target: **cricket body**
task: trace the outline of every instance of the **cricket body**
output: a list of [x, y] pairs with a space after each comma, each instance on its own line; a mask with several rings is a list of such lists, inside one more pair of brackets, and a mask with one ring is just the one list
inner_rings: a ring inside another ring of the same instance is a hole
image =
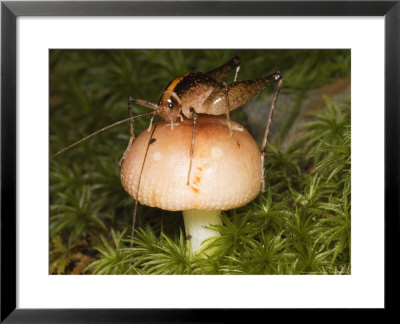
[[[151, 103], [144, 100], [131, 97], [128, 103], [135, 103], [152, 109], [167, 122], [175, 123], [178, 118], [181, 114], [188, 119], [193, 119], [193, 113], [216, 115], [229, 114], [229, 112], [245, 104], [268, 85], [282, 79], [281, 74], [277, 72], [266, 77], [254, 80], [241, 81], [237, 82], [236, 80], [241, 61], [240, 57], [235, 57], [222, 66], [214, 70], [205, 73], [201, 72], [190, 72], [183, 74], [172, 80], [166, 88], [157, 104]], [[226, 84], [223, 80], [233, 68], [237, 68], [234, 82]]]
[[[279, 72], [273, 74], [267, 77], [256, 80], [242, 81], [227, 84], [223, 82], [224, 73], [211, 72], [206, 73], [196, 72], [185, 73], [172, 81], [164, 92], [158, 105], [158, 111], [165, 121], [171, 121], [175, 122], [181, 112], [188, 119], [193, 119], [193, 113], [216, 115], [229, 114], [229, 112], [245, 104], [269, 84], [276, 81], [280, 80], [281, 76]], [[227, 63], [229, 66], [239, 64], [241, 59], [235, 58]]]

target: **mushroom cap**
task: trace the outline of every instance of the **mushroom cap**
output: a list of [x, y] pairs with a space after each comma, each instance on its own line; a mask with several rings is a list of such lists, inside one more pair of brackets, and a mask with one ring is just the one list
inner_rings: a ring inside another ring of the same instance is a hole
[[211, 210], [225, 210], [240, 207], [254, 199], [261, 190], [261, 153], [257, 144], [250, 134], [240, 125], [232, 120], [234, 135], [240, 146], [236, 142], [230, 134], [225, 118], [219, 116], [199, 115], [197, 119], [191, 171], [189, 185], [187, 181], [190, 162], [190, 151], [192, 139], [193, 120], [185, 119], [177, 124], [171, 130], [171, 125], [162, 121], [158, 122], [146, 155], [146, 149], [148, 145], [151, 133], [146, 130], [139, 135], [132, 145], [126, 156], [121, 168], [121, 181], [124, 188], [131, 196], [142, 204], [167, 210], [186, 210], [190, 209]]

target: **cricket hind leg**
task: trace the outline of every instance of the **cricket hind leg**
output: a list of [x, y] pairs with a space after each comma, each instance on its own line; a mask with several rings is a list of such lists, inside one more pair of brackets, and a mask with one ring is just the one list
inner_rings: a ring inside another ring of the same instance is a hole
[[223, 81], [232, 69], [236, 69], [235, 71], [234, 82], [236, 82], [238, 74], [240, 67], [241, 61], [240, 57], [236, 56], [229, 61], [223, 65], [217, 68], [207, 72], [207, 73], [217, 81], [219, 82], [223, 82]]
[[261, 174], [262, 188], [262, 192], [265, 192], [265, 160], [267, 144], [270, 126], [272, 119], [273, 113], [276, 106], [277, 98], [278, 98], [279, 92], [283, 82], [283, 80], [280, 76], [280, 78], [278, 81], [276, 89], [269, 111], [268, 117], [264, 134], [263, 139], [261, 145]]
[[[130, 138], [128, 144], [128, 145], [121, 158], [119, 162], [119, 166], [121, 166], [124, 160], [130, 149], [135, 138], [134, 129], [133, 115], [132, 108], [132, 104], [137, 104], [144, 107], [149, 108], [155, 111], [158, 109], [158, 105], [154, 103], [150, 102], [146, 100], [132, 97], [129, 97], [128, 102], [128, 112], [130, 120], [129, 121], [129, 126]], [[153, 119], [154, 115], [151, 120], [151, 124], [152, 124]], [[150, 126], [149, 128], [151, 128], [151, 125]]]

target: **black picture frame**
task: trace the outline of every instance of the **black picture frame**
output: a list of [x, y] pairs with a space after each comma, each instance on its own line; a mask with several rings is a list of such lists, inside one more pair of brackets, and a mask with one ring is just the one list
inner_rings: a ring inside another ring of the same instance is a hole
[[[398, 280], [392, 266], [393, 255], [398, 255], [397, 245], [392, 242], [393, 238], [398, 238], [400, 225], [399, 164], [400, 148], [399, 144], [400, 70], [400, 0], [395, 1], [153, 1], [149, 2], [143, 1], [28, 1], [2, 1], [1, 6], [1, 297], [1, 322], [10, 323], [87, 323], [170, 322], [181, 323], [216, 322], [237, 322], [239, 313], [256, 318], [263, 317], [266, 310], [190, 309], [22, 309], [16, 308], [16, 243], [17, 239], [16, 226], [16, 161], [16, 40], [17, 35], [16, 20], [18, 16], [384, 16], [385, 24], [385, 198], [385, 310], [396, 308], [394, 295]], [[373, 82], [373, 71], [371, 71], [371, 82]]]

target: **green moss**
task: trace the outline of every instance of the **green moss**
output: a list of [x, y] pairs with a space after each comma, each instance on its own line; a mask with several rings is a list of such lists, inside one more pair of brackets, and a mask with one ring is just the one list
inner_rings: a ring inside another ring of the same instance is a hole
[[[327, 109], [316, 111], [311, 121], [304, 125], [304, 136], [284, 151], [280, 145], [282, 138], [268, 146], [267, 171], [266, 177], [268, 190], [246, 206], [223, 214], [223, 225], [214, 227], [222, 234], [217, 239], [208, 241], [205, 253], [200, 257], [193, 257], [187, 248], [181, 214], [139, 205], [133, 249], [129, 248], [133, 200], [125, 193], [120, 184], [118, 162], [129, 140], [128, 124], [117, 126], [50, 160], [50, 257], [52, 273], [72, 273], [77, 251], [91, 260], [91, 264], [81, 273], [110, 274], [350, 274], [351, 193], [350, 106], [327, 101]], [[155, 51], [147, 50], [55, 50], [50, 52], [50, 152], [54, 153], [95, 130], [127, 117], [127, 98], [132, 95], [157, 102], [167, 83], [179, 74], [192, 70], [207, 71], [225, 62], [235, 55], [241, 55], [243, 62], [238, 79], [252, 79], [280, 70], [286, 79], [282, 92], [302, 96], [308, 89], [326, 84], [350, 73], [350, 51], [344, 50], [159, 50]], [[135, 120], [136, 134], [148, 126], [149, 118]], [[239, 111], [232, 116], [245, 125], [245, 115]], [[134, 113], [143, 113], [146, 109], [135, 106]], [[289, 122], [284, 127], [289, 128], [295, 118], [288, 115]], [[271, 89], [259, 94], [265, 96]]]

